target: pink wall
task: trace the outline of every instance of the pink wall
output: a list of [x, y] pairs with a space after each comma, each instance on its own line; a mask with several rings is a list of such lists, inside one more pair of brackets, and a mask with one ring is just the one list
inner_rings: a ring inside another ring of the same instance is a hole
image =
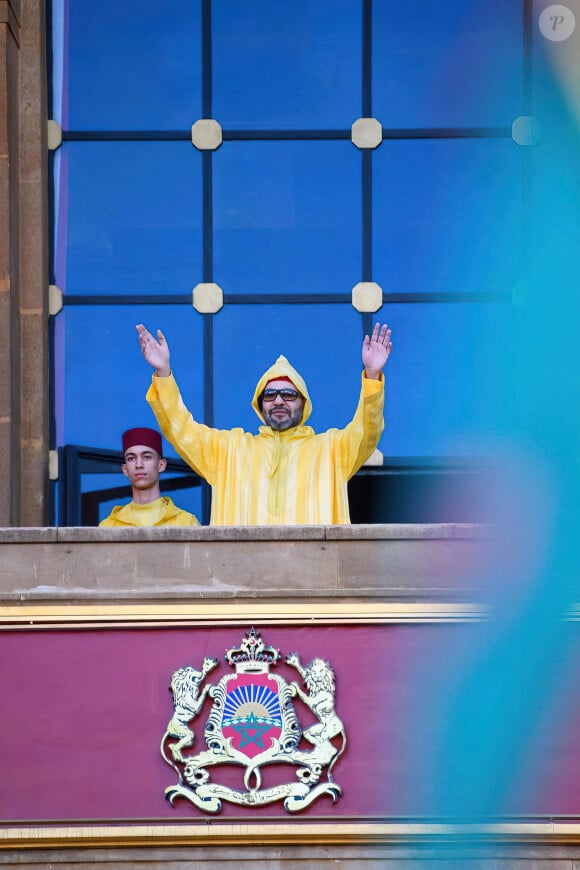
[[[0, 754], [0, 821], [16, 821], [208, 818], [204, 813], [180, 799], [173, 808], [165, 799], [164, 789], [177, 781], [176, 773], [161, 759], [159, 744], [173, 710], [169, 684], [172, 673], [187, 663], [199, 668], [205, 655], [216, 656], [221, 663], [207, 678], [212, 684], [233, 671], [224, 661], [224, 650], [238, 645], [249, 626], [222, 628], [82, 630], [4, 632], [0, 634], [0, 696], [2, 700]], [[436, 815], [437, 749], [445, 732], [446, 712], [452, 700], [454, 682], [477, 626], [404, 625], [398, 626], [347, 626], [259, 627], [265, 644], [279, 648], [283, 656], [297, 650], [304, 665], [317, 655], [330, 660], [337, 677], [336, 709], [345, 726], [349, 744], [332, 771], [344, 794], [335, 805], [323, 796], [301, 815], [311, 817]], [[515, 813], [580, 813], [580, 703], [575, 703], [559, 725], [545, 717], [541, 733], [521, 736], [531, 785], [508, 809]], [[242, 808], [224, 803], [220, 818], [288, 816], [281, 803], [258, 808]], [[263, 769], [265, 784], [296, 781], [292, 766]], [[204, 748], [203, 729], [212, 702], [209, 698], [194, 725], [196, 740], [194, 753]], [[241, 768], [230, 768], [223, 774], [213, 767], [210, 779], [241, 787]], [[303, 727], [314, 721], [312, 715], [298, 699], [294, 705]], [[274, 670], [292, 682], [298, 674], [282, 661]]]

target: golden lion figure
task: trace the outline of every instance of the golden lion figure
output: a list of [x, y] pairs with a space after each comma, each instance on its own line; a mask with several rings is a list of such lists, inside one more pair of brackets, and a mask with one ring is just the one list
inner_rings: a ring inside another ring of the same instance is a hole
[[197, 670], [190, 666], [183, 667], [173, 674], [170, 687], [174, 701], [174, 713], [168, 724], [161, 743], [161, 752], [166, 761], [171, 764], [170, 760], [164, 752], [164, 745], [167, 737], [176, 737], [177, 741], [168, 745], [174, 760], [180, 762], [186, 762], [181, 750], [192, 746], [194, 742], [194, 733], [188, 726], [192, 719], [199, 714], [211, 686], [205, 686], [200, 695], [200, 687], [207, 674], [218, 665], [218, 659], [205, 656], [201, 671]]
[[[285, 659], [286, 663], [296, 668], [303, 680], [308, 690], [307, 695], [295, 681], [291, 684], [297, 695], [314, 714], [318, 718], [319, 722], [305, 729], [303, 736], [317, 748], [324, 748], [324, 756], [332, 758], [328, 771], [329, 780], [332, 781], [331, 770], [339, 756], [343, 753], [346, 746], [346, 737], [343, 723], [335, 711], [335, 678], [331, 665], [326, 661], [320, 658], [314, 658], [306, 667], [302, 667], [298, 655], [292, 651]], [[340, 751], [333, 746], [330, 741], [339, 734], [343, 735]]]

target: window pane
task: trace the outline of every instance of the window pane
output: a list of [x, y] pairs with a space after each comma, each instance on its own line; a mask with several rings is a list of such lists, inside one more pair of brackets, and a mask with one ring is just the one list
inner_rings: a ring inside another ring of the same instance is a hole
[[487, 421], [489, 395], [493, 388], [493, 369], [501, 352], [495, 345], [497, 334], [493, 324], [500, 308], [502, 315], [510, 302], [493, 305], [449, 303], [445, 304], [389, 304], [380, 312], [382, 319], [387, 319], [393, 330], [393, 351], [387, 367], [385, 426], [381, 447], [386, 456], [429, 456], [480, 455]]
[[312, 129], [349, 127], [360, 114], [361, 74], [361, 0], [295, 0], [291, 3], [277, 3], [270, 0], [253, 0], [252, 4], [240, 0], [215, 0], [212, 4], [214, 117], [227, 129]]
[[55, 199], [58, 204], [56, 276], [57, 283], [63, 291], [78, 294], [134, 294], [138, 297], [154, 293], [189, 293], [201, 277], [201, 155], [190, 143], [162, 142], [117, 142], [95, 143], [65, 143], [55, 167]]
[[[103, 0], [94, 3], [83, 0], [65, 0], [62, 15], [63, 38], [57, 41], [54, 68], [63, 70], [64, 86], [61, 119], [65, 129], [92, 130], [159, 130], [188, 129], [201, 115], [201, 21], [200, 0], [174, 0], [170, 3], [160, 3], [155, 0]], [[59, 43], [65, 55], [59, 57]]]
[[385, 127], [450, 127], [511, 125], [515, 117], [521, 113], [523, 5], [521, 0], [487, 0], [483, 3], [449, 0], [445, 3], [434, 3], [430, 0], [415, 0], [410, 4], [373, 3], [373, 113]]
[[360, 279], [360, 198], [361, 154], [348, 142], [309, 143], [305, 142], [225, 143], [214, 158], [214, 276], [226, 293], [349, 292]]
[[510, 293], [518, 276], [521, 239], [521, 150], [510, 140], [385, 141], [373, 157], [373, 205], [374, 215], [373, 238], [373, 276], [386, 292], [469, 291]]

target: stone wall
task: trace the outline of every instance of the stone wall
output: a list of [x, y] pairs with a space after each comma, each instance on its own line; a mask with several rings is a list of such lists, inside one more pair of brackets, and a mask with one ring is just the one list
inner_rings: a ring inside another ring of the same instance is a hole
[[[201, 625], [253, 619], [281, 624], [450, 622], [486, 619], [482, 581], [493, 552], [494, 537], [490, 528], [467, 525], [420, 526], [147, 529], [139, 530], [98, 529], [14, 528], [0, 530], [0, 625], [3, 630], [103, 627], [119, 622], [129, 625]], [[361, 868], [429, 866], [463, 868], [580, 868], [579, 826], [571, 820], [539, 819], [499, 824], [465, 826], [406, 819], [338, 818], [319, 821], [295, 818], [214, 824], [164, 823], [105, 824], [70, 822], [6, 824], [0, 827], [0, 867], [104, 867], [178, 868], [188, 866], [338, 867]]]
[[0, 539], [1, 578], [0, 597], [5, 601], [81, 601], [166, 598], [175, 599], [281, 598], [304, 599], [322, 595], [329, 600], [349, 596], [404, 600], [461, 600], [474, 595], [469, 587], [476, 579], [488, 551], [489, 531], [478, 525], [420, 525], [238, 528], [216, 527], [128, 529], [58, 528], [4, 529]]

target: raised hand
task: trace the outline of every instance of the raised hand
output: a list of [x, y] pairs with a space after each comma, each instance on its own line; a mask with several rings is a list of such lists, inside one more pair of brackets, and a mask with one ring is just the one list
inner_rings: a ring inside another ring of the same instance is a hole
[[378, 380], [387, 361], [392, 350], [391, 331], [386, 323], [381, 327], [378, 323], [375, 326], [371, 337], [366, 335], [363, 342], [362, 353], [362, 359], [366, 377], [372, 379]]
[[161, 330], [157, 329], [157, 339], [145, 328], [143, 324], [138, 324], [136, 328], [139, 335], [139, 342], [142, 353], [147, 362], [157, 370], [157, 375], [161, 377], [165, 377], [169, 376], [171, 372], [170, 365], [170, 352], [165, 338]]

